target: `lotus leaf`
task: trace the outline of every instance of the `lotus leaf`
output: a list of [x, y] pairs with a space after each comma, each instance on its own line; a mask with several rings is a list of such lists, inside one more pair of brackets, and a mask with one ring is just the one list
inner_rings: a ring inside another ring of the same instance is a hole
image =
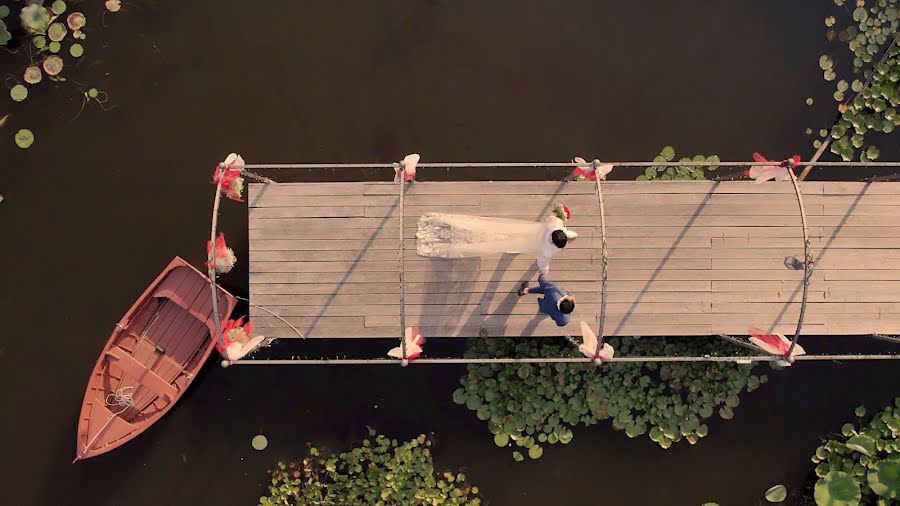
[[894, 454], [893, 458], [881, 460], [874, 464], [867, 474], [867, 481], [869, 486], [878, 496], [890, 499], [895, 499], [900, 497], [900, 456]]
[[42, 79], [42, 74], [40, 68], [36, 66], [30, 66], [26, 68], [23, 77], [24, 81], [29, 84], [35, 84], [39, 83]]
[[64, 65], [62, 58], [54, 55], [46, 58], [43, 63], [43, 68], [46, 74], [50, 76], [55, 76], [59, 74], [62, 70]]
[[786, 499], [787, 495], [787, 488], [783, 485], [779, 484], [772, 487], [768, 489], [765, 493], [765, 497], [769, 502], [776, 503], [782, 502]]
[[15, 142], [18, 147], [25, 149], [29, 148], [33, 143], [35, 138], [33, 132], [28, 129], [20, 129], [15, 135]]
[[260, 451], [264, 450], [268, 446], [268, 442], [267, 438], [263, 435], [260, 434], [253, 437], [251, 441], [251, 444], [254, 449]]
[[62, 23], [54, 22], [48, 27], [47, 34], [51, 41], [58, 42], [62, 41], [67, 33], [66, 27]]
[[51, 14], [49, 10], [38, 4], [31, 4], [22, 8], [20, 12], [20, 18], [22, 25], [29, 33], [36, 34], [45, 33], [50, 23]]
[[846, 473], [841, 471], [831, 471], [817, 482], [814, 489], [814, 498], [818, 506], [855, 506], [859, 504], [861, 499], [861, 493], [859, 484], [853, 477]]
[[6, 25], [4, 21], [0, 20], [0, 46], [5, 45], [11, 40], [12, 36], [8, 30]]
[[28, 89], [24, 85], [18, 84], [10, 88], [10, 96], [14, 101], [18, 102], [22, 102], [27, 98], [28, 94]]

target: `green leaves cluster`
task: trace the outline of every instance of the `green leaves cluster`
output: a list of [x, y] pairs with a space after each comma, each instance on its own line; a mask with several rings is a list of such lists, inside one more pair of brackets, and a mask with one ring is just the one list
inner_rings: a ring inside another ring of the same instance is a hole
[[[860, 161], [876, 160], [880, 154], [875, 146], [866, 144], [866, 135], [871, 132], [892, 133], [900, 124], [897, 109], [900, 105], [900, 46], [896, 43], [889, 51], [884, 62], [872, 67], [895, 38], [900, 37], [897, 30], [900, 23], [900, 0], [871, 0], [867, 2], [858, 2], [852, 13], [853, 24], [840, 31], [839, 40], [846, 43], [853, 61], [850, 65], [854, 78], [850, 84], [843, 78], [836, 83], [834, 99], [839, 102], [847, 101], [849, 93], [863, 92], [846, 104], [838, 105], [842, 116], [831, 132], [832, 139], [831, 152], [841, 156], [844, 161], [851, 161], [856, 155], [858, 149]], [[820, 56], [819, 63], [826, 81], [834, 81], [837, 76], [836, 63], [831, 55]], [[817, 139], [813, 144], [817, 149], [822, 143]], [[871, 79], [869, 86], [864, 89], [864, 82]], [[843, 5], [843, 0], [834, 0], [837, 5]]]
[[[718, 169], [716, 165], [708, 166], [653, 166], [646, 169], [644, 174], [637, 177], [637, 181], [658, 180], [703, 180], [707, 178], [705, 172]], [[674, 160], [676, 155], [675, 150], [672, 146], [666, 146], [661, 151], [659, 155], [655, 157], [653, 161], [657, 163], [670, 162]], [[720, 161], [718, 156], [714, 155], [707, 156], [701, 155], [696, 155], [691, 158], [687, 157], [681, 158], [678, 162], [708, 162], [714, 164]]]
[[308, 455], [300, 461], [287, 463], [280, 462], [270, 472], [269, 494], [260, 498], [259, 505], [365, 504], [369, 505], [424, 504], [439, 506], [479, 505], [478, 488], [471, 485], [464, 474], [447, 472], [436, 476], [430, 451], [431, 442], [424, 434], [404, 443], [377, 434], [370, 429], [369, 436], [360, 446], [343, 453], [324, 453], [314, 447], [310, 448]]
[[[694, 444], [710, 431], [705, 421], [717, 414], [724, 419], [731, 419], [744, 391], [751, 392], [767, 381], [767, 377], [752, 375], [753, 366], [724, 363], [615, 363], [599, 367], [586, 363], [560, 363], [556, 364], [500, 364], [470, 365], [466, 376], [460, 379], [461, 387], [453, 393], [453, 402], [466, 406], [487, 423], [497, 447], [515, 446], [514, 460], [523, 460], [520, 448], [534, 460], [543, 454], [543, 444], [570, 443], [574, 435], [572, 430], [580, 424], [587, 426], [609, 419], [614, 429], [623, 431], [630, 438], [646, 435], [664, 449], [682, 440]], [[608, 339], [618, 355], [736, 355], [743, 351], [713, 338], [653, 338], [645, 339], [625, 337]], [[466, 355], [470, 357], [556, 357], [575, 356], [572, 347], [551, 339], [479, 339], [470, 342]]]
[[[814, 494], [817, 506], [854, 506], [860, 504], [889, 505], [900, 496], [900, 398], [896, 398], [894, 403], [872, 417], [867, 426], [848, 423], [842, 427], [841, 435], [829, 440], [817, 448], [811, 460], [817, 464], [815, 471], [819, 479], [815, 486]], [[861, 406], [856, 411], [856, 415], [861, 418], [865, 416], [865, 408]]]

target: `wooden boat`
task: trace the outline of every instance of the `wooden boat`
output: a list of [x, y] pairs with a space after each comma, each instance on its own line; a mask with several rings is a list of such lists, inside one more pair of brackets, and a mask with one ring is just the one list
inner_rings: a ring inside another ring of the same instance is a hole
[[[105, 453], [131, 440], [166, 414], [184, 393], [215, 347], [215, 325], [208, 277], [177, 256], [150, 285], [116, 326], [93, 370], [88, 383], [78, 424], [75, 461]], [[218, 306], [219, 320], [225, 320], [235, 307], [235, 297], [219, 287]]]

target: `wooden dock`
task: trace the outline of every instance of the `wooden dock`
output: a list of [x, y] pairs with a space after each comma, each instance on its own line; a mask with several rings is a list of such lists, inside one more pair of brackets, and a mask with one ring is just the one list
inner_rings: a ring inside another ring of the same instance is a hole
[[[591, 182], [415, 182], [405, 193], [405, 312], [407, 325], [418, 324], [426, 337], [523, 336], [554, 336], [578, 332], [578, 321], [585, 320], [595, 327], [600, 308], [600, 226], [596, 185]], [[795, 331], [802, 293], [803, 272], [791, 260], [803, 261], [803, 240], [797, 201], [791, 182], [741, 182], [669, 181], [665, 182], [603, 182], [609, 257], [606, 335], [745, 335], [750, 325], [790, 335]], [[400, 335], [399, 230], [399, 185], [388, 182], [250, 184], [248, 192], [250, 300], [284, 318], [310, 338], [396, 338]], [[801, 182], [814, 263], [803, 333], [808, 335], [900, 333], [900, 183]], [[562, 329], [537, 311], [536, 295], [515, 296], [522, 281], [537, 282], [535, 259], [525, 255], [453, 260], [417, 257], [415, 235], [418, 217], [426, 211], [539, 220], [549, 214], [555, 202], [566, 203], [574, 214], [568, 225], [580, 235], [551, 261], [550, 277], [577, 298], [571, 325]], [[262, 335], [282, 338], [298, 337], [293, 330], [269, 313], [254, 306], [250, 315]]]

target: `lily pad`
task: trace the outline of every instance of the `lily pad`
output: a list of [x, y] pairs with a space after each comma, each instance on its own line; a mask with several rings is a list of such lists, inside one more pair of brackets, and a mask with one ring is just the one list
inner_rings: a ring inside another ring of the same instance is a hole
[[105, 2], [105, 6], [108, 11], [113, 13], [118, 12], [121, 8], [121, 0], [108, 0]]
[[807, 104], [805, 105], [811, 106], [814, 104], [814, 100], [811, 98], [807, 98], [805, 102]]
[[528, 449], [528, 454], [531, 459], [537, 459], [541, 457], [543, 453], [543, 449], [540, 445], [534, 444]]
[[268, 445], [268, 440], [264, 435], [260, 434], [253, 437], [251, 441], [251, 444], [254, 449], [260, 451], [264, 450]]
[[77, 58], [82, 56], [84, 52], [83, 46], [81, 44], [75, 43], [70, 47], [69, 51], [71, 55], [72, 56]]
[[71, 30], [78, 30], [82, 28], [86, 23], [86, 19], [83, 13], [79, 12], [74, 12], [69, 14], [66, 20], [68, 25]]
[[499, 433], [494, 436], [494, 442], [496, 446], [501, 447], [506, 447], [509, 442], [509, 435], [505, 433]]
[[859, 484], [854, 478], [847, 473], [840, 471], [831, 471], [822, 478], [817, 481], [814, 490], [814, 498], [818, 506], [856, 506], [860, 503], [861, 497], [861, 492]]
[[517, 462], [520, 462], [524, 460], [524, 456], [519, 452], [518, 451], [514, 451], [512, 455], [514, 460]]
[[11, 88], [10, 92], [10, 96], [14, 101], [18, 102], [22, 102], [27, 98], [28, 94], [28, 89], [24, 85], [18, 84]]
[[867, 478], [870, 488], [879, 496], [890, 499], [895, 499], [900, 497], [900, 458], [893, 458], [879, 461], [868, 471]]
[[37, 49], [43, 49], [47, 44], [47, 40], [45, 36], [41, 35], [37, 36], [35, 36], [32, 41], [33, 46]]
[[35, 84], [39, 83], [42, 79], [42, 72], [38, 66], [28, 66], [25, 71], [23, 77], [26, 83], [31, 84]]
[[4, 18], [9, 15], [10, 10], [8, 9], [10, 8], [4, 5], [0, 5], [0, 18]]
[[819, 60], [819, 64], [820, 68], [824, 71], [830, 70], [833, 66], [833, 61], [830, 56], [826, 55], [822, 55]]
[[49, 10], [38, 4], [31, 4], [22, 8], [20, 12], [20, 18], [22, 25], [29, 33], [36, 34], [45, 33], [50, 23], [51, 15]]
[[779, 484], [774, 486], [770, 488], [765, 492], [765, 496], [766, 500], [773, 503], [777, 503], [782, 502], [786, 499], [787, 495], [787, 488], [783, 485]]
[[56, 22], [50, 25], [47, 31], [47, 34], [51, 41], [59, 42], [62, 41], [67, 33], [66, 27], [62, 23]]
[[59, 15], [66, 11], [66, 3], [62, 0], [56, 0], [51, 4], [51, 9], [55, 14]]
[[58, 42], [53, 41], [48, 44], [48, 49], [49, 49], [51, 53], [58, 53], [61, 49], [61, 44]]
[[857, 417], [864, 417], [866, 413], [866, 409], [864, 405], [860, 405], [855, 408], [855, 413]]
[[47, 75], [51, 76], [55, 76], [59, 74], [63, 69], [64, 65], [63, 59], [61, 57], [53, 55], [46, 58], [43, 63], [43, 68]]
[[15, 135], [15, 142], [17, 146], [23, 149], [29, 148], [33, 143], [35, 138], [33, 132], [28, 129], [20, 129]]

